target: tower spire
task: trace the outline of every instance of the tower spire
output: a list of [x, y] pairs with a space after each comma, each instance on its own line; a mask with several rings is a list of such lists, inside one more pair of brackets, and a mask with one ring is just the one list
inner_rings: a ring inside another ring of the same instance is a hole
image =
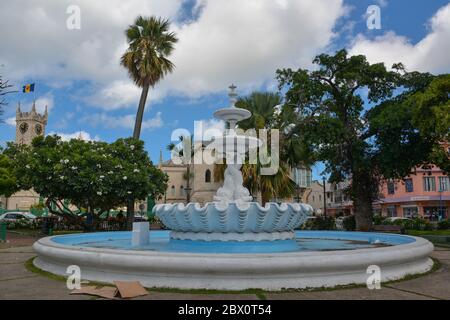
[[162, 149], [160, 149], [159, 161], [159, 165], [157, 165], [161, 168], [163, 164], [163, 160]]
[[32, 106], [32, 110], [31, 111], [32, 113], [36, 113], [36, 109], [35, 102], [36, 102], [34, 99]]
[[19, 114], [21, 112], [20, 105], [20, 100], [17, 105], [16, 112], [16, 114]]

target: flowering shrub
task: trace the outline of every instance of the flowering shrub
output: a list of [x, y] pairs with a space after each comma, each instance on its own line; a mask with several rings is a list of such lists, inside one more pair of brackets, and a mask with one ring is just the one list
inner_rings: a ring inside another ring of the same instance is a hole
[[129, 199], [144, 200], [151, 194], [156, 199], [166, 191], [167, 176], [153, 165], [144, 149], [144, 142], [130, 138], [118, 140], [110, 144], [104, 142], [73, 139], [69, 141], [63, 141], [57, 136], [40, 136], [33, 140], [32, 146], [21, 146], [9, 144], [6, 152], [14, 163], [18, 184], [22, 190], [33, 189], [46, 199], [46, 205], [50, 212], [74, 223], [79, 223], [78, 209], [85, 208], [88, 218], [82, 223], [91, 224], [93, 220], [99, 220], [100, 215], [112, 209], [126, 205]]

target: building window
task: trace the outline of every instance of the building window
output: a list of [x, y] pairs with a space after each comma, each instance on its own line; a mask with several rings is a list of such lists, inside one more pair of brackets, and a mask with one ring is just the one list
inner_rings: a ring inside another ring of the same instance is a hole
[[395, 217], [397, 216], [396, 207], [394, 206], [388, 206], [387, 209], [387, 213], [388, 217]]
[[413, 180], [410, 178], [404, 180], [405, 184], [405, 191], [409, 193], [412, 192], [413, 192]]
[[439, 191], [449, 191], [450, 189], [450, 177], [446, 176], [442, 176], [440, 177], [439, 178]]
[[180, 186], [180, 195], [183, 196], [185, 195], [185, 191], [184, 186]]
[[211, 172], [208, 168], [205, 173], [205, 181], [206, 183], [210, 183], [211, 181]]
[[313, 194], [312, 199], [312, 201], [315, 202], [315, 196]]
[[294, 181], [297, 185], [298, 186], [304, 188], [308, 188], [311, 186], [312, 180], [312, 172], [310, 169], [304, 168], [294, 168], [293, 171], [293, 177]]
[[388, 181], [387, 186], [387, 188], [388, 194], [392, 194], [391, 195], [395, 193], [395, 186], [394, 182], [390, 181]]
[[406, 218], [414, 218], [418, 217], [419, 213], [418, 212], [418, 207], [404, 207], [403, 210], [403, 216]]
[[175, 196], [175, 190], [176, 192], [175, 187], [176, 186], [172, 186], [171, 189], [171, 195], [174, 196]]
[[423, 177], [424, 191], [436, 191], [436, 184], [435, 177]]

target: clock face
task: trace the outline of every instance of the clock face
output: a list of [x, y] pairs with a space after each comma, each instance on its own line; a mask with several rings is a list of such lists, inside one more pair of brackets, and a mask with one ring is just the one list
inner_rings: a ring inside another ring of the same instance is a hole
[[42, 131], [42, 126], [40, 124], [36, 124], [35, 129], [36, 134], [40, 135], [41, 134], [43, 130]]
[[23, 134], [26, 132], [27, 132], [28, 128], [29, 128], [28, 123], [23, 122], [25, 123], [21, 123], [19, 127], [20, 132]]

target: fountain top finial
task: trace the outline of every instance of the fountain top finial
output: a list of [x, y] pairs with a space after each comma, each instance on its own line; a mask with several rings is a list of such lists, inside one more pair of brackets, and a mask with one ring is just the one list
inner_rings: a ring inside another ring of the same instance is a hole
[[237, 87], [233, 84], [232, 83], [229, 87], [230, 90], [228, 95], [230, 99], [231, 105], [231, 107], [235, 107], [235, 103], [237, 102], [237, 96], [236, 89]]

